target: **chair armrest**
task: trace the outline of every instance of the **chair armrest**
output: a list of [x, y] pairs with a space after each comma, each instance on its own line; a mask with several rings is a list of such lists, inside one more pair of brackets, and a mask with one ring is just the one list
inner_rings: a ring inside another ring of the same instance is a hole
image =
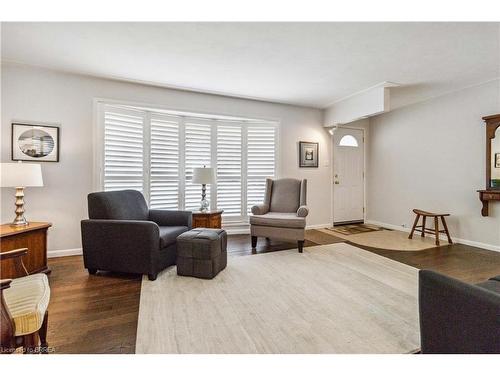
[[152, 221], [90, 219], [81, 221], [83, 255], [86, 268], [91, 268], [124, 272], [147, 273], [159, 258], [160, 243], [159, 226]]
[[20, 248], [18, 249], [17, 249], [5, 252], [1, 252], [0, 255], [0, 260], [15, 258], [23, 256], [27, 254], [28, 250], [27, 248]]
[[12, 279], [2, 279], [4, 280], [0, 280], [0, 290], [2, 290], [6, 289], [10, 287], [10, 283], [12, 282]]
[[149, 220], [155, 223], [160, 226], [186, 226], [190, 229], [192, 229], [192, 211], [167, 210], [156, 210], [152, 209], [154, 210], [149, 210]]
[[130, 244], [134, 246], [141, 245], [141, 248], [151, 245], [159, 245], [159, 227], [155, 222], [138, 220], [118, 220], [96, 219], [81, 220], [82, 237], [84, 242], [89, 238], [97, 240], [103, 243]]
[[263, 215], [269, 212], [269, 206], [264, 204], [258, 204], [260, 205], [256, 205], [252, 206], [251, 211], [253, 215]]
[[309, 212], [309, 210], [307, 206], [300, 206], [297, 211], [297, 216], [300, 217], [307, 217]]
[[421, 353], [461, 354], [500, 353], [500, 341], [498, 337], [498, 328], [500, 305], [500, 294], [474, 285], [467, 284], [458, 280], [427, 270], [420, 270], [419, 275], [419, 307], [421, 343]]

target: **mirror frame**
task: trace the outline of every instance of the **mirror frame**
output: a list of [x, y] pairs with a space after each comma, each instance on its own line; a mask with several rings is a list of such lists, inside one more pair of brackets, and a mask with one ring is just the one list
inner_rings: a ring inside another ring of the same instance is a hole
[[482, 118], [486, 124], [486, 190], [500, 190], [499, 188], [495, 188], [491, 187], [491, 165], [492, 163], [491, 142], [496, 136], [496, 132], [500, 125], [500, 113], [495, 115], [487, 116]]

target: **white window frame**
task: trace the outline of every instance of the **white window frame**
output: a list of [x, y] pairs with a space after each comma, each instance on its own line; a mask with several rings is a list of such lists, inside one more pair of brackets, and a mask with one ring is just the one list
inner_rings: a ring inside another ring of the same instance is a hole
[[[241, 216], [223, 217], [223, 225], [236, 226], [248, 223], [247, 202], [247, 125], [272, 126], [275, 130], [275, 155], [274, 178], [280, 178], [280, 143], [281, 138], [280, 131], [280, 120], [275, 118], [257, 119], [251, 116], [238, 116], [237, 120], [229, 120], [225, 117], [237, 117], [233, 114], [210, 114], [202, 113], [199, 118], [208, 122], [212, 125], [211, 138], [211, 164], [216, 167], [217, 153], [213, 151], [217, 149], [217, 125], [219, 121], [223, 123], [234, 122], [236, 126], [242, 126], [242, 143], [241, 184], [242, 188], [241, 211]], [[128, 107], [146, 112], [145, 124], [150, 124], [151, 114], [157, 112], [163, 113], [169, 116], [179, 116], [179, 149], [185, 150], [185, 118], [198, 118], [191, 110], [182, 116], [182, 111], [162, 106], [97, 98], [94, 101], [93, 141], [94, 156], [93, 163], [93, 191], [102, 191], [104, 187], [104, 105]], [[149, 205], [149, 182], [150, 175], [149, 171], [150, 149], [150, 126], [146, 125], [144, 131], [145, 140], [144, 145], [145, 154], [144, 159], [144, 171], [149, 173], [144, 173], [144, 192], [145, 198]], [[185, 152], [180, 152], [179, 157], [179, 189], [178, 193], [179, 205], [179, 210], [183, 210], [185, 201]], [[215, 183], [210, 187], [211, 209], [217, 209], [217, 187]]]

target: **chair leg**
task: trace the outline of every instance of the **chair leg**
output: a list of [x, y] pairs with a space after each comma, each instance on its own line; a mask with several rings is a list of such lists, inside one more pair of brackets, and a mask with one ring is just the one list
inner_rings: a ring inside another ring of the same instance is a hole
[[94, 269], [90, 268], [89, 267], [88, 272], [90, 275], [95, 275], [97, 273], [97, 269]]
[[412, 239], [414, 231], [415, 231], [416, 227], [418, 224], [418, 223], [420, 216], [421, 215], [417, 214], [413, 225], [412, 229], [408, 238], [411, 239]]
[[426, 220], [426, 216], [423, 216], [422, 219], [422, 228], [421, 237], [425, 237]]
[[43, 354], [48, 354], [47, 332], [48, 326], [48, 311], [45, 312], [43, 323], [39, 331], [40, 343], [40, 352]]
[[448, 239], [448, 241], [451, 245], [453, 243], [450, 235], [449, 232], [444, 216], [441, 216], [441, 220], [446, 234]]
[[148, 274], [148, 278], [151, 282], [152, 281], [156, 280], [157, 276], [157, 273], [152, 273]]
[[303, 251], [304, 240], [300, 241], [299, 239], [298, 244], [298, 252], [300, 253], [304, 252]]
[[438, 217], [434, 217], [435, 236], [436, 237], [435, 242], [436, 246], [438, 246], [440, 245], [439, 236], [439, 224]]
[[251, 243], [252, 249], [255, 249], [257, 244], [257, 236], [251, 236]]
[[27, 335], [26, 334], [23, 338], [23, 354], [35, 354], [37, 353], [36, 349], [38, 345], [38, 341], [39, 335], [38, 337], [38, 332], [34, 332], [34, 333]]

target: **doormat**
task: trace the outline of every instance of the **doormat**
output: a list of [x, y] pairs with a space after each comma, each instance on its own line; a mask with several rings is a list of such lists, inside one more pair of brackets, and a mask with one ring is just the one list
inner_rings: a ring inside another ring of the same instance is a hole
[[333, 232], [344, 235], [351, 235], [364, 233], [377, 231], [388, 230], [388, 229], [372, 225], [364, 224], [354, 224], [352, 225], [344, 225], [331, 227], [326, 229]]

